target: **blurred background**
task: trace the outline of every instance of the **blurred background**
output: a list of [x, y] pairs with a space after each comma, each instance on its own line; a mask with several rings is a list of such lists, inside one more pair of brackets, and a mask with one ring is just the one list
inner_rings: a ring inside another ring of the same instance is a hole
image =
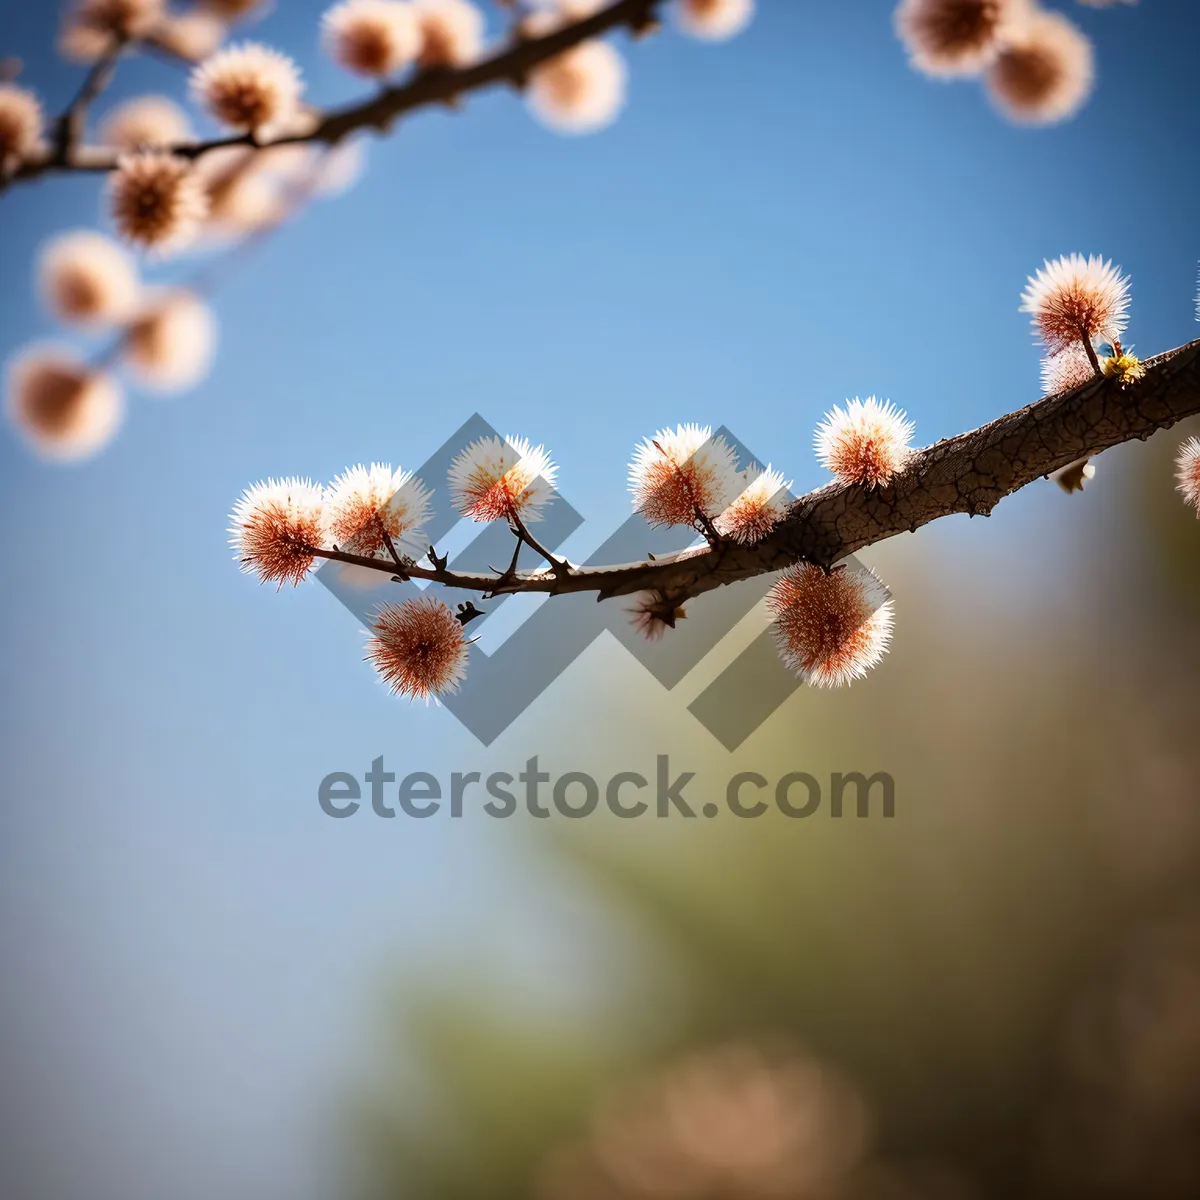
[[[413, 119], [369, 151], [362, 181], [273, 238], [216, 296], [221, 351], [206, 382], [178, 400], [133, 395], [128, 423], [101, 456], [71, 468], [42, 463], [6, 428], [0, 450], [6, 512], [2, 741], [9, 782], [0, 815], [1, 1187], [13, 1200], [378, 1197], [702, 1198], [1189, 1197], [1200, 1195], [1200, 822], [1198, 712], [1200, 525], [1174, 492], [1171, 460], [1188, 427], [1106, 454], [1083, 495], [1039, 484], [1004, 502], [989, 521], [947, 520], [864, 553], [895, 594], [895, 649], [870, 677], [841, 694], [800, 690], [731, 755], [685, 709], [766, 620], [755, 613], [671, 693], [607, 637], [486, 750], [442, 710], [397, 703], [362, 661], [362, 632], [323, 587], [277, 595], [238, 573], [225, 543], [226, 515], [243, 486], [265, 475], [331, 476], [359, 460], [418, 465], [473, 412], [552, 449], [562, 492], [587, 520], [563, 549], [582, 559], [626, 517], [625, 466], [638, 439], [679, 420], [724, 424], [805, 490], [822, 482], [810, 437], [831, 404], [877, 392], [908, 409], [922, 443], [962, 431], [1038, 397], [1038, 354], [1017, 307], [1024, 280], [1045, 258], [1075, 251], [1113, 256], [1134, 278], [1130, 340], [1147, 355], [1195, 337], [1198, 8], [1187, 0], [1070, 13], [1096, 42], [1099, 88], [1078, 119], [1049, 131], [1014, 129], [973, 87], [932, 84], [908, 69], [884, 0], [842, 6], [765, 1], [744, 35], [715, 47], [665, 34], [623, 48], [632, 69], [628, 112], [599, 136], [566, 140], [543, 129], [503, 90]], [[895, 819], [491, 820], [478, 810], [422, 821], [324, 817], [315, 791], [331, 770], [514, 771], [535, 753], [548, 771], [653, 771], [657, 754], [696, 774], [692, 800], [718, 799], [734, 771], [888, 771], [896, 781]], [[0, 199], [0, 325], [5, 355], [54, 331], [32, 288], [38, 247], [60, 230], [103, 224], [96, 180], [70, 177], [14, 188]], [[3, 46], [55, 111], [77, 86], [81, 68], [55, 59], [56, 6], [1, 3]], [[287, 0], [251, 29], [302, 63], [311, 99], [334, 104], [361, 93], [317, 51], [318, 3]], [[123, 69], [105, 106], [148, 90], [184, 91], [179, 68], [141, 60]]]

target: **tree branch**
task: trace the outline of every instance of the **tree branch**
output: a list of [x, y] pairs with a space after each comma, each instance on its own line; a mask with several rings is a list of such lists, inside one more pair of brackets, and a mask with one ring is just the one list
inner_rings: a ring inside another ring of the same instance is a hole
[[[1200, 412], [1200, 340], [1148, 360], [1144, 378], [1126, 386], [1114, 378], [1097, 378], [1070, 392], [1046, 398], [978, 428], [915, 452], [888, 487], [874, 489], [834, 482], [794, 501], [782, 522], [763, 540], [752, 545], [723, 541], [714, 546], [625, 565], [573, 568], [566, 575], [546, 570], [512, 576], [465, 574], [445, 569], [411, 568], [410, 575], [459, 589], [495, 594], [596, 592], [598, 600], [651, 588], [676, 601], [805, 561], [828, 567], [861, 549], [950, 515], [987, 516], [1001, 499], [1079, 459], [1092, 456], [1119, 444], [1152, 435]], [[393, 563], [320, 549], [317, 556], [395, 574]]]
[[[424, 70], [404, 84], [388, 87], [360, 103], [323, 113], [309, 132], [281, 136], [270, 141], [257, 141], [249, 134], [176, 145], [170, 151], [182, 157], [195, 159], [214, 150], [232, 146], [265, 147], [314, 142], [335, 145], [354, 132], [366, 130], [387, 134], [402, 115], [427, 107], [450, 104], [465, 95], [499, 83], [507, 83], [520, 90], [533, 69], [578, 44], [624, 26], [637, 34], [654, 27], [656, 12], [666, 0], [616, 0], [595, 13], [537, 38], [519, 38], [488, 58], [462, 68]], [[104, 147], [79, 147], [67, 159], [54, 152], [21, 164], [12, 181], [30, 180], [51, 172], [102, 173], [116, 169], [118, 155]]]

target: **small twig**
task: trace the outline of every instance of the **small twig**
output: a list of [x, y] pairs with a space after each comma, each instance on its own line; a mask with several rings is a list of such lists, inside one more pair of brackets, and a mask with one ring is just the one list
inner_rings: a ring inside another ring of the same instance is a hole
[[534, 537], [518, 513], [514, 511], [509, 517], [518, 540], [517, 554], [522, 541], [527, 544], [547, 562], [557, 577], [565, 577], [570, 575], [572, 568], [568, 562], [555, 556]]
[[126, 47], [126, 40], [117, 38], [102, 57], [96, 61], [88, 72], [77, 94], [59, 119], [55, 149], [55, 157], [59, 165], [70, 166], [76, 149], [81, 144], [86, 127], [86, 119], [92, 103], [105, 91], [111, 82], [118, 62]]
[[1087, 336], [1085, 331], [1080, 329], [1080, 338], [1085, 349], [1087, 356], [1095, 374], [1099, 377], [1103, 375], [1098, 358], [1090, 338]]
[[[581, 43], [625, 26], [635, 33], [650, 27], [652, 16], [667, 0], [615, 0], [589, 16], [569, 23], [539, 37], [514, 40], [482, 60], [463, 67], [423, 70], [401, 85], [388, 87], [356, 104], [319, 114], [316, 126], [306, 133], [283, 135], [263, 144], [267, 147], [309, 142], [334, 146], [356, 131], [390, 132], [399, 117], [424, 108], [441, 106], [493, 85], [507, 82], [520, 88], [533, 69]], [[81, 147], [84, 152], [66, 163], [53, 154], [23, 162], [14, 179], [24, 181], [52, 171], [107, 172], [117, 168], [117, 155], [100, 148]], [[178, 156], [194, 159], [221, 148], [256, 145], [250, 135], [239, 135], [176, 145], [169, 149]], [[159, 52], [165, 48], [152, 40], [145, 44]]]

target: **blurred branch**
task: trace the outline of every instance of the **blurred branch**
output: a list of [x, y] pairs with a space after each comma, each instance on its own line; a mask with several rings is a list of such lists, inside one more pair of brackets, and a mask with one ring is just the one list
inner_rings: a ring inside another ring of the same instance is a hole
[[[387, 87], [364, 102], [323, 113], [310, 131], [260, 141], [250, 134], [176, 145], [170, 151], [179, 156], [194, 159], [218, 149], [233, 146], [264, 147], [302, 143], [335, 145], [351, 134], [365, 129], [388, 134], [402, 115], [434, 105], [454, 105], [462, 96], [502, 82], [521, 90], [534, 68], [583, 42], [625, 26], [637, 35], [655, 28], [655, 13], [666, 0], [617, 0], [593, 14], [541, 36], [530, 38], [519, 36], [505, 48], [480, 62], [456, 69], [442, 68], [424, 70], [405, 84]], [[55, 152], [23, 163], [13, 177], [13, 181], [30, 180], [51, 172], [110, 172], [116, 168], [118, 155], [106, 147], [76, 147], [69, 156]]]
[[[1079, 459], [1152, 434], [1200, 412], [1200, 340], [1147, 360], [1145, 378], [1128, 386], [1113, 378], [1098, 378], [1070, 392], [1046, 398], [981, 427], [915, 452], [889, 485], [876, 490], [835, 482], [796, 500], [778, 526], [760, 542], [748, 545], [721, 539], [706, 549], [637, 563], [496, 575], [463, 574], [446, 569], [411, 568], [411, 576], [457, 588], [491, 594], [596, 592], [598, 600], [651, 588], [676, 601], [804, 561], [827, 567], [866, 547], [955, 513], [986, 517], [1001, 499]], [[394, 563], [324, 549], [318, 556], [395, 574]]]

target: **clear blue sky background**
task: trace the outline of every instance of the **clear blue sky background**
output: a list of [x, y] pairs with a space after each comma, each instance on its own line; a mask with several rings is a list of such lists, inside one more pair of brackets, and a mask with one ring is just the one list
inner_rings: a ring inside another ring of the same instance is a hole
[[[462, 115], [424, 114], [372, 149], [364, 181], [281, 236], [220, 295], [221, 357], [203, 387], [176, 401], [135, 396], [128, 425], [105, 455], [74, 470], [43, 466], [7, 431], [0, 438], [0, 478], [10, 522], [5, 556], [2, 743], [8, 783], [0, 818], [0, 966], [8, 999], [0, 1056], [13, 1198], [314, 1197], [324, 1193], [310, 1132], [370, 1019], [372, 987], [385, 960], [414, 975], [482, 946], [527, 980], [560, 963], [535, 909], [546, 893], [516, 823], [328, 821], [315, 805], [316, 782], [329, 770], [363, 771], [373, 757], [432, 772], [520, 761], [536, 739], [528, 725], [484, 754], [447, 714], [390, 701], [363, 662], [355, 623], [319, 586], [278, 597], [237, 573], [225, 543], [226, 514], [243, 485], [266, 474], [301, 473], [325, 480], [350, 463], [378, 458], [416, 465], [473, 411], [553, 448], [564, 493], [589, 520], [574, 546], [583, 555], [626, 515], [625, 464], [638, 438], [676, 420], [726, 423], [806, 488], [821, 481], [809, 444], [819, 415], [844, 397], [879, 392], [909, 409], [923, 442], [954, 433], [1037, 397], [1037, 355], [1017, 306], [1025, 276], [1046, 257], [1076, 250], [1113, 256], [1134, 278], [1131, 337], [1147, 353], [1194, 337], [1200, 126], [1195, 77], [1200, 8], [1190, 0], [1155, 0], [1105, 13], [1069, 6], [1098, 44], [1099, 91], [1079, 119], [1049, 132], [1006, 126], [972, 85], [935, 85], [909, 71], [891, 30], [889, 0], [834, 4], [762, 0], [760, 17], [741, 39], [715, 48], [668, 34], [629, 49], [631, 106], [611, 131], [575, 141], [546, 132], [504, 91], [471, 99]], [[0, 350], [53, 333], [31, 296], [36, 246], [55, 231], [98, 222], [97, 181], [83, 177], [18, 188], [0, 199]], [[58, 108], [80, 74], [50, 57], [55, 6], [6, 3], [0, 48], [26, 60], [26, 79]], [[342, 102], [357, 90], [316, 54], [317, 2], [289, 0], [254, 31], [304, 63], [312, 100]], [[171, 67], [141, 63], [122, 74], [113, 96], [180, 87]], [[1014, 538], [1041, 516], [1037, 500], [1015, 501], [1003, 521]]]

